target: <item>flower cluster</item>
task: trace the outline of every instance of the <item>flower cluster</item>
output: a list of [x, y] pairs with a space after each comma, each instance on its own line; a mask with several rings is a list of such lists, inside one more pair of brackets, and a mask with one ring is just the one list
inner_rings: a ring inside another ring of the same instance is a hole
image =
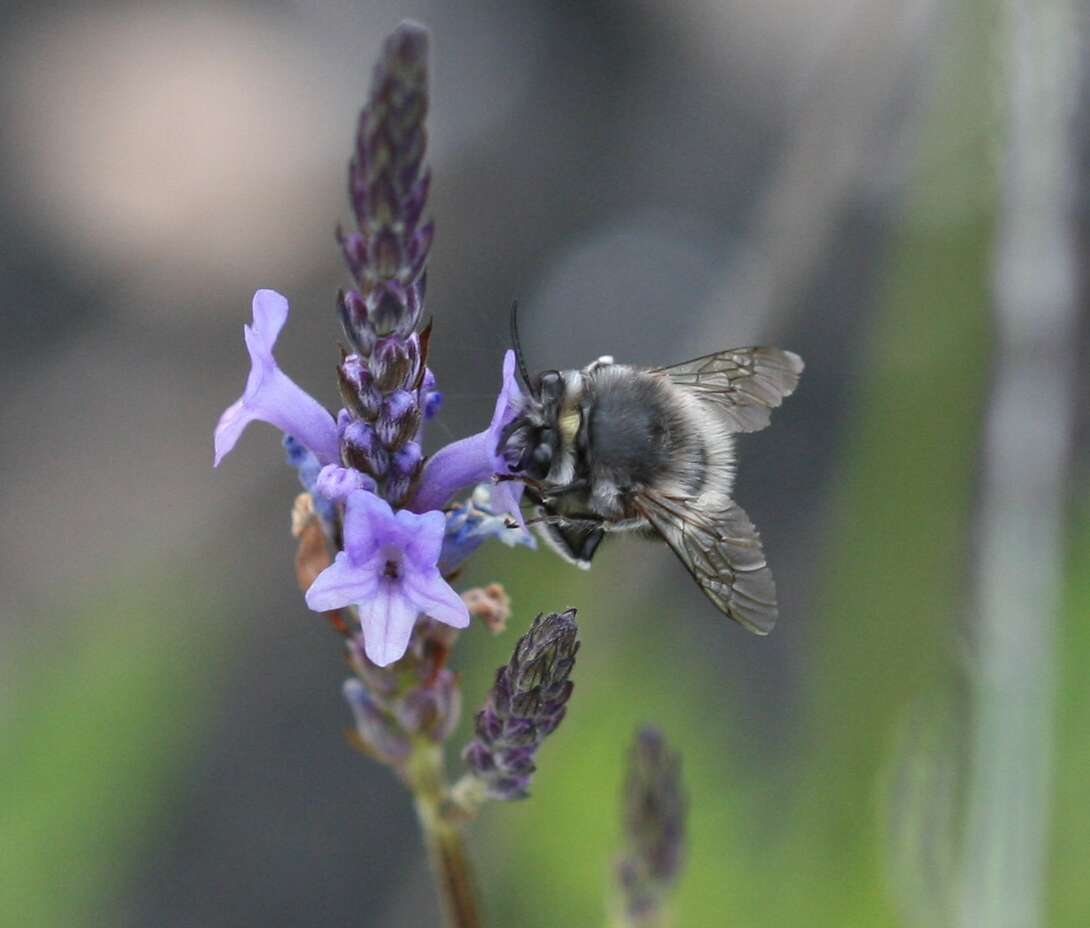
[[[216, 466], [232, 450], [249, 422], [264, 420], [284, 432], [287, 455], [312, 499], [335, 557], [306, 590], [306, 603], [316, 611], [354, 609], [367, 658], [381, 667], [402, 658], [422, 615], [460, 629], [469, 623], [468, 609], [444, 578], [488, 536], [527, 543], [526, 531], [509, 529], [505, 516], [519, 520], [520, 483], [511, 480], [489, 489], [494, 475], [511, 475], [495, 452], [502, 429], [516, 415], [521, 401], [512, 351], [504, 359], [502, 385], [491, 422], [482, 432], [447, 446], [425, 461], [421, 443], [423, 421], [437, 413], [441, 398], [427, 363], [428, 329], [419, 330], [433, 225], [424, 218], [430, 175], [424, 165], [427, 31], [406, 23], [388, 39], [373, 78], [369, 102], [362, 111], [349, 176], [349, 193], [358, 229], [337, 235], [355, 286], [338, 295], [339, 316], [352, 353], [343, 352], [336, 375], [343, 406], [335, 416], [279, 369], [272, 351], [288, 316], [288, 300], [272, 290], [258, 290], [253, 299], [253, 323], [243, 328], [252, 367], [242, 396], [223, 413], [214, 435]], [[470, 502], [446, 515], [442, 510], [460, 489], [485, 482]]]

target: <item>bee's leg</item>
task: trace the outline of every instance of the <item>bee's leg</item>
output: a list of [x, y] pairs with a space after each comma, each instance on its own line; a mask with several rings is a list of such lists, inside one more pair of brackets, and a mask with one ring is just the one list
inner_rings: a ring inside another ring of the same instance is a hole
[[[547, 505], [553, 501], [562, 497], [586, 492], [590, 487], [590, 480], [586, 478], [582, 478], [573, 481], [563, 486], [551, 487], [546, 491], [542, 493], [542, 497], [543, 503]], [[596, 514], [592, 518], [601, 519]]]
[[528, 490], [531, 490], [539, 496], [543, 496], [547, 491], [545, 485], [540, 481], [518, 474], [501, 474], [497, 473], [492, 476], [491, 480], [493, 484], [512, 482], [520, 482], [524, 484]]
[[568, 525], [579, 526], [588, 525], [594, 527], [601, 527], [604, 521], [600, 516], [590, 513], [570, 513], [560, 514], [549, 512], [543, 512], [525, 521], [527, 525], [550, 525], [559, 526]]
[[538, 522], [540, 533], [554, 550], [565, 559], [583, 569], [589, 569], [591, 561], [605, 533], [600, 517], [593, 520], [572, 520], [546, 516]]

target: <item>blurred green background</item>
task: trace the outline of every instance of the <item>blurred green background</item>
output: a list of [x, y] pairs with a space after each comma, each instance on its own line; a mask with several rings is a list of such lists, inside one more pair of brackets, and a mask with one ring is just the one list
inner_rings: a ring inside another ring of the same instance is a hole
[[[765, 432], [741, 439], [738, 496], [760, 530], [779, 585], [781, 624], [767, 640], [724, 625], [663, 547], [617, 540], [584, 575], [543, 552], [484, 550], [465, 582], [503, 581], [516, 607], [507, 635], [464, 634], [455, 655], [470, 713], [534, 612], [578, 606], [583, 639], [569, 719], [543, 749], [531, 801], [486, 809], [471, 838], [490, 925], [601, 925], [618, 837], [623, 754], [637, 724], [654, 721], [682, 754], [691, 810], [689, 862], [675, 901], [677, 926], [953, 925], [965, 860], [979, 694], [975, 620], [987, 412], [1002, 359], [994, 322], [1011, 66], [1000, 7], [982, 2], [817, 2], [297, 3], [8, 3], [1, 12], [4, 136], [0, 144], [3, 525], [0, 562], [0, 926], [430, 924], [437, 917], [408, 798], [393, 778], [345, 746], [339, 644], [294, 588], [288, 514], [297, 487], [270, 429], [253, 429], [219, 471], [211, 471], [211, 428], [245, 378], [240, 332], [254, 288], [276, 287], [294, 307], [277, 355], [295, 379], [331, 404], [337, 333], [331, 298], [344, 279], [333, 240], [355, 120], [381, 37], [407, 15], [433, 28], [431, 151], [437, 231], [427, 297], [436, 321], [433, 359], [447, 402], [433, 441], [476, 431], [488, 417], [506, 338], [506, 306], [518, 295], [532, 367], [575, 366], [606, 352], [628, 361], [669, 363], [719, 347], [763, 341], [800, 351], [808, 364], [801, 386]], [[1080, 372], [1056, 416], [1065, 430], [1056, 616], [1025, 613], [1055, 665], [1044, 677], [1047, 789], [1040, 925], [1090, 925], [1090, 622], [1090, 525], [1087, 518], [1087, 377]], [[1076, 184], [1066, 193], [1077, 245], [1086, 246], [1087, 75], [1056, 88], [1071, 116]], [[1086, 370], [1086, 262], [1079, 253], [1076, 355]]]

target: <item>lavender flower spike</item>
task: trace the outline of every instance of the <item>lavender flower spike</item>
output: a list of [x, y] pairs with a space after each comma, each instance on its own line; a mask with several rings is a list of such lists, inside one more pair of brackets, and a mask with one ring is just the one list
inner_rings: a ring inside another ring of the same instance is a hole
[[312, 397], [280, 371], [272, 355], [274, 344], [287, 318], [289, 305], [283, 296], [271, 290], [258, 290], [253, 297], [253, 325], [244, 327], [244, 337], [251, 361], [251, 368], [243, 395], [223, 413], [214, 432], [215, 466], [232, 450], [246, 426], [253, 421], [268, 422], [299, 441], [324, 464], [339, 461], [339, 444], [336, 426], [330, 414]]
[[648, 927], [661, 924], [667, 895], [677, 880], [683, 863], [686, 804], [681, 782], [679, 756], [668, 747], [660, 731], [646, 725], [638, 733], [629, 755], [629, 762], [623, 797], [623, 820], [625, 847], [617, 865], [617, 882], [626, 925]]
[[310, 609], [322, 612], [355, 605], [359, 612], [367, 658], [383, 667], [403, 657], [418, 617], [422, 612], [457, 629], [467, 627], [470, 621], [468, 610], [460, 596], [443, 580], [437, 567], [445, 528], [445, 518], [439, 511], [418, 515], [402, 510], [394, 514], [389, 504], [369, 491], [359, 490], [348, 496], [344, 520], [344, 550], [338, 553], [333, 563], [316, 578], [304, 596]]
[[[508, 465], [497, 452], [502, 430], [517, 415], [523, 398], [517, 384], [515, 352], [508, 350], [504, 357], [501, 389], [489, 427], [483, 431], [445, 446], [428, 460], [421, 475], [419, 487], [408, 505], [413, 511], [422, 512], [441, 508], [462, 488], [489, 480], [495, 475], [510, 475]], [[491, 499], [493, 512], [511, 514], [522, 524], [519, 502], [524, 485], [517, 481], [501, 481], [494, 487]]]
[[565, 612], [538, 616], [527, 633], [520, 639], [508, 664], [499, 668], [485, 708], [476, 715], [476, 737], [466, 748], [463, 755], [473, 774], [490, 798], [507, 800], [526, 798], [535, 767], [534, 756], [544, 739], [556, 729], [564, 717], [573, 686], [570, 676], [579, 646], [574, 608]]

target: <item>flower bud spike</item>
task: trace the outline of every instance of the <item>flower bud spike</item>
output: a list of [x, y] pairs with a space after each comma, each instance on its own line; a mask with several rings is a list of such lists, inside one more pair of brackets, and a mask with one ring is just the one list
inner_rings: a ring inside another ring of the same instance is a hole
[[647, 726], [638, 731], [629, 753], [627, 773], [623, 791], [622, 816], [624, 847], [617, 863], [615, 873], [618, 904], [624, 912], [624, 924], [634, 926], [652, 926], [662, 924], [668, 896], [679, 876], [683, 864], [686, 806], [681, 780], [679, 755], [671, 750], [657, 729]]
[[475, 717], [476, 738], [464, 749], [463, 757], [489, 797], [503, 801], [528, 797], [532, 775], [535, 770], [534, 757], [545, 737], [557, 728], [564, 716], [573, 685], [569, 678], [579, 646], [574, 608], [564, 612], [537, 616], [527, 633], [519, 639], [509, 663], [499, 668], [485, 706]]

